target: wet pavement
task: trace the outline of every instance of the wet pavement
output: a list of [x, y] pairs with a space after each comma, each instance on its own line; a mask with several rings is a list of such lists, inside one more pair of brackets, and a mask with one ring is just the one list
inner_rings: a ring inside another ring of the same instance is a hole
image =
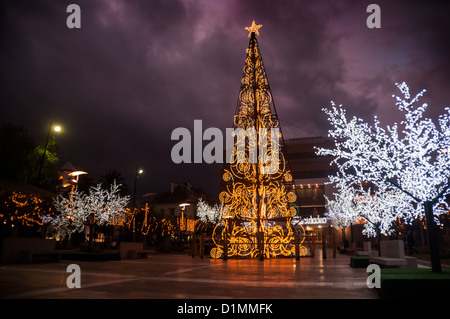
[[[146, 259], [92, 262], [82, 261], [62, 261], [58, 263], [28, 264], [0, 264], [0, 298], [27, 299], [42, 298], [61, 299], [211, 299], [227, 299], [231, 298], [244, 299], [356, 299], [375, 299], [379, 297], [375, 289], [369, 289], [366, 284], [368, 274], [364, 268], [355, 269], [349, 266], [350, 256], [338, 254], [334, 259], [329, 253], [327, 259], [323, 259], [319, 256], [301, 258], [299, 262], [292, 258], [277, 258], [260, 261], [256, 259], [237, 259], [221, 260], [193, 258], [186, 254], [152, 254]], [[68, 288], [66, 282], [71, 273], [66, 272], [68, 264], [78, 264], [81, 272], [81, 288]]]

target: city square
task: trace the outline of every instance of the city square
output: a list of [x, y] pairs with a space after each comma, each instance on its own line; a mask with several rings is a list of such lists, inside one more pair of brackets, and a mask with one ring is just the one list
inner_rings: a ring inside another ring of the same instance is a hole
[[[110, 1], [40, 4], [25, 0], [3, 6], [6, 27], [0, 34], [8, 45], [2, 54], [1, 93], [5, 106], [1, 108], [0, 153], [0, 300], [13, 306], [61, 300], [74, 307], [69, 300], [84, 301], [77, 306], [84, 311], [91, 300], [130, 301], [128, 308], [140, 308], [139, 299], [175, 315], [211, 316], [253, 314], [281, 316], [293, 307], [303, 308], [305, 300], [449, 300], [450, 275], [450, 114], [448, 84], [448, 34], [444, 32], [449, 4], [325, 2], [308, 4], [287, 0], [280, 4], [253, 1], [220, 2], [179, 0], [170, 5], [160, 0], [128, 2]], [[408, 14], [424, 22], [416, 25]]]
[[[256, 259], [231, 259], [227, 261], [220, 260], [193, 258], [186, 254], [151, 255], [146, 259], [94, 262], [62, 261], [58, 263], [52, 263], [25, 265], [2, 265], [0, 275], [2, 285], [1, 298], [40, 298], [57, 299], [61, 298], [74, 299], [147, 299], [178, 299], [182, 300], [197, 299], [370, 299], [379, 298], [376, 289], [369, 289], [366, 282], [368, 275], [365, 269], [350, 267], [348, 256], [340, 256], [336, 259], [330, 258], [324, 260], [320, 257], [306, 258], [297, 261], [293, 258], [272, 259], [262, 262]], [[69, 275], [65, 268], [72, 263], [79, 264], [81, 272], [81, 288], [68, 288], [66, 282]]]

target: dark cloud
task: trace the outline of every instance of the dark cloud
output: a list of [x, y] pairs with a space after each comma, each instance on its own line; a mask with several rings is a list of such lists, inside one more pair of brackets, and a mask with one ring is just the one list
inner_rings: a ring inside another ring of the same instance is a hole
[[[264, 25], [258, 39], [283, 131], [288, 138], [325, 135], [328, 129], [327, 122], [321, 110], [332, 100], [347, 107], [349, 113], [369, 118], [375, 114], [390, 121], [396, 118], [392, 94], [397, 93], [393, 83], [407, 81], [415, 92], [427, 87], [430, 104], [429, 115], [436, 117], [450, 101], [448, 86], [450, 75], [449, 60], [449, 5], [440, 2], [380, 1], [382, 29], [367, 29], [366, 24], [366, 7], [372, 1], [196, 1], [192, 0], [162, 1], [77, 0], [73, 1], [3, 1], [1, 7], [1, 40], [4, 45], [1, 52], [1, 120], [26, 125], [36, 139], [44, 139], [48, 122], [55, 119], [65, 124], [65, 134], [59, 137], [61, 164], [70, 161], [97, 177], [112, 168], [123, 173], [131, 186], [135, 167], [142, 166], [147, 173], [140, 182], [143, 193], [167, 189], [170, 180], [188, 181], [211, 192], [217, 192], [220, 165], [192, 164], [175, 165], [171, 162], [170, 151], [175, 142], [170, 140], [172, 130], [180, 126], [192, 130], [194, 119], [203, 119], [203, 127], [231, 128], [248, 40], [245, 28], [253, 20]], [[74, 31], [66, 27], [66, 8], [69, 3], [78, 3], [82, 11], [82, 28]]]

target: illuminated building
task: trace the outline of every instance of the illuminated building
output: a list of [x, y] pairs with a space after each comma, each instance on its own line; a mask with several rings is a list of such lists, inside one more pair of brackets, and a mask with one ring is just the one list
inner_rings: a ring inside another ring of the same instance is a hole
[[[322, 155], [317, 155], [316, 150], [317, 147], [329, 148], [333, 146], [333, 140], [327, 137], [306, 137], [304, 138], [294, 138], [286, 140], [287, 157], [289, 161], [296, 187], [296, 192], [300, 205], [299, 214], [294, 219], [294, 223], [300, 221], [305, 229], [305, 233], [309, 236], [313, 236], [315, 241], [321, 241], [324, 234], [327, 238], [328, 247], [331, 248], [331, 238], [334, 232], [337, 247], [341, 245], [343, 240], [341, 231], [332, 228], [330, 221], [326, 221], [325, 215], [326, 209], [325, 205], [326, 203], [324, 195], [333, 200], [335, 190], [333, 185], [327, 183], [329, 180], [328, 176], [336, 174], [337, 168], [335, 165], [330, 166], [331, 157]], [[362, 242], [367, 241], [367, 239], [362, 233], [363, 226], [360, 222], [345, 229], [345, 238], [358, 246], [362, 246]]]

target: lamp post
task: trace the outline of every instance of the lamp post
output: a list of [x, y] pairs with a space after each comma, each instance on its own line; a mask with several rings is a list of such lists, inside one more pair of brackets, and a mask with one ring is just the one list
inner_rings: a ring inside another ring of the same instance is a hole
[[183, 230], [184, 232], [186, 229], [186, 224], [183, 222], [184, 218], [184, 213], [186, 206], [190, 206], [190, 204], [188, 203], [182, 203], [178, 206], [181, 207], [181, 212], [179, 222], [179, 239], [180, 251], [182, 248], [182, 243], [181, 236], [182, 228], [181, 230], [182, 225], [184, 225]]
[[41, 185], [41, 180], [43, 167], [45, 160], [45, 156], [47, 151], [50, 134], [53, 132], [56, 133], [61, 133], [62, 131], [62, 126], [57, 124], [50, 123], [48, 131], [44, 148], [44, 151], [41, 160], [38, 176], [38, 184]]
[[[140, 169], [136, 167], [135, 174], [134, 188], [133, 195], [133, 200], [132, 204], [133, 210], [133, 214], [136, 204], [136, 194], [137, 180], [139, 175], [143, 174], [143, 169]], [[133, 242], [135, 242], [135, 220], [136, 216], [134, 213], [133, 220]]]
[[137, 180], [139, 175], [143, 174], [143, 169], [140, 169], [136, 168], [135, 173], [134, 189], [133, 196], [133, 207], [135, 204], [136, 192]]
[[92, 213], [87, 217], [87, 221], [89, 226], [89, 249], [88, 247], [89, 252], [92, 252], [93, 242], [93, 232], [95, 220], [95, 216], [94, 213]]
[[[70, 171], [67, 175], [73, 178], [70, 180], [71, 186], [71, 201], [73, 201], [73, 194], [75, 186], [76, 185], [78, 184], [79, 180], [79, 176], [82, 175], [88, 174], [87, 172], [79, 170]], [[88, 216], [87, 221], [89, 224], [89, 248], [88, 248], [91, 253], [92, 250], [92, 242], [93, 232], [94, 214], [92, 213]]]

